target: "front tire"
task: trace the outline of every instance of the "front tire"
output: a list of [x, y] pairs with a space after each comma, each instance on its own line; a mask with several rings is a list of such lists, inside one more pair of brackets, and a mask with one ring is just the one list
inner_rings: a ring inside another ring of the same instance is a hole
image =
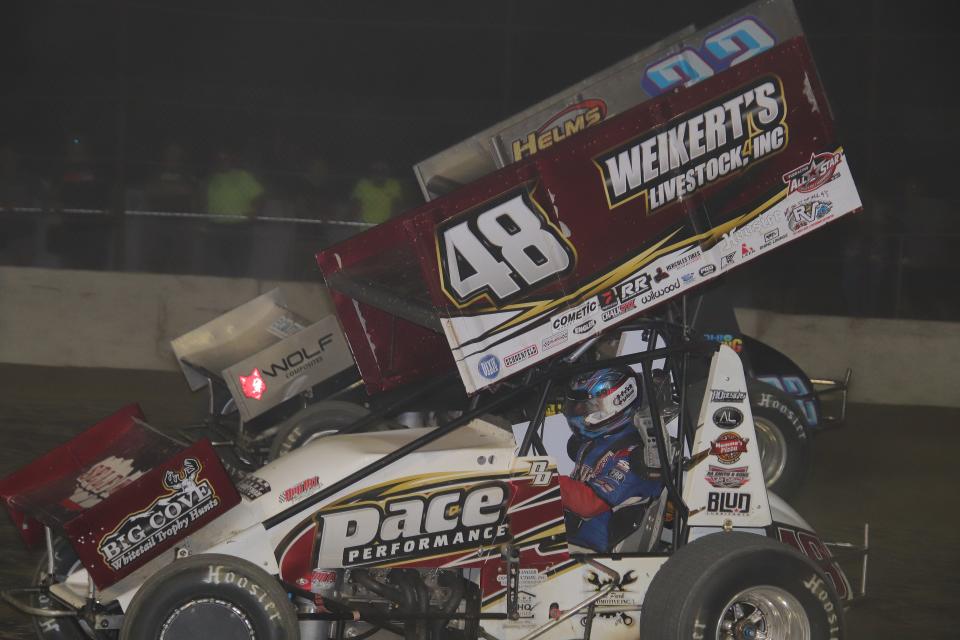
[[763, 383], [752, 383], [748, 387], [763, 475], [768, 488], [782, 497], [790, 497], [799, 489], [805, 477], [809, 461], [810, 440], [806, 424], [797, 411], [793, 401], [777, 389]]
[[840, 600], [824, 572], [802, 554], [782, 543], [759, 535], [736, 532], [710, 534], [683, 547], [667, 561], [653, 579], [643, 603], [644, 614], [640, 621], [640, 637], [644, 640], [743, 640], [760, 637], [770, 640], [841, 640], [844, 636], [843, 612]]
[[243, 559], [219, 554], [206, 554], [175, 561], [152, 576], [135, 595], [125, 615], [119, 640], [192, 640], [199, 637], [205, 640], [299, 640], [299, 631], [296, 613], [286, 593], [277, 580], [255, 565]]

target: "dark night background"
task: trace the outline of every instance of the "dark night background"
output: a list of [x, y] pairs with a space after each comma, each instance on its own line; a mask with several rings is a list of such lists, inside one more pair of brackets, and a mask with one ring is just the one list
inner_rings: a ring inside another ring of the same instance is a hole
[[[152, 422], [163, 428], [191, 424], [208, 409], [205, 393], [188, 394], [169, 341], [277, 285], [323, 303], [314, 252], [360, 230], [350, 193], [379, 161], [402, 183], [405, 207], [423, 201], [410, 166], [691, 24], [705, 26], [746, 5], [748, 0], [684, 0], [652, 2], [486, 1], [469, 3], [206, 0], [3, 0], [0, 14], [0, 477], [132, 401], [141, 401]], [[865, 208], [723, 277], [713, 299], [753, 316], [754, 335], [797, 359], [812, 375], [841, 376], [848, 365], [854, 369], [847, 426], [816, 436], [806, 485], [792, 503], [826, 539], [859, 541], [867, 521], [872, 531], [868, 599], [848, 613], [849, 638], [876, 640], [896, 638], [956, 639], [960, 625], [960, 510], [955, 508], [960, 406], [956, 375], [960, 315], [956, 157], [960, 140], [955, 3], [924, 0], [794, 0], [824, 84]], [[255, 220], [212, 224], [207, 187], [226, 158], [248, 172], [265, 188]], [[38, 558], [22, 550], [14, 529], [0, 520], [0, 587], [25, 585]], [[0, 638], [35, 638], [30, 619], [0, 605]], [[217, 278], [162, 277], [129, 272], [226, 276]], [[67, 189], [69, 175], [85, 179], [82, 189]]]
[[[266, 186], [268, 208], [285, 216], [330, 220], [349, 219], [349, 186], [379, 159], [405, 184], [409, 206], [420, 201], [410, 165], [693, 22], [701, 27], [744, 5], [738, 1], [650, 3], [488, 2], [280, 2], [102, 2], [37, 0], [5, 3], [2, 23], [3, 93], [0, 102], [0, 136], [5, 174], [18, 184], [0, 206], [69, 207], [52, 196], [69, 141], [81, 139], [102, 187], [74, 205], [118, 210], [144, 208], [143, 187], [157, 171], [166, 145], [179, 144], [185, 169], [198, 184], [209, 174], [218, 152], [229, 151]], [[797, 0], [798, 9], [826, 87], [865, 205], [865, 213], [763, 260], [769, 266], [733, 277], [739, 303], [791, 312], [941, 319], [960, 319], [957, 301], [940, 296], [935, 282], [958, 275], [949, 250], [960, 234], [953, 209], [951, 150], [957, 145], [955, 86], [945, 77], [958, 46], [943, 2], [836, 2]], [[7, 240], [0, 249], [2, 263], [305, 279], [316, 277], [309, 254], [355, 229], [331, 225], [291, 225], [271, 241], [289, 247], [283, 260], [250, 261], [238, 272], [144, 242], [193, 233], [196, 221], [164, 220], [160, 229], [137, 234], [122, 230], [119, 217], [7, 213]], [[15, 241], [33, 236], [37, 225], [47, 225], [47, 244]], [[319, 190], [322, 196], [303, 199], [304, 191]]]

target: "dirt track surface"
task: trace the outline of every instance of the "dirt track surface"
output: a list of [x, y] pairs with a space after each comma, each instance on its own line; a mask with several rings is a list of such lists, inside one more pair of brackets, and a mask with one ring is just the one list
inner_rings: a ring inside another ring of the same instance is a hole
[[[847, 614], [849, 637], [855, 640], [954, 639], [960, 635], [960, 512], [956, 492], [956, 452], [960, 450], [960, 410], [919, 407], [852, 405], [845, 428], [819, 435], [814, 442], [815, 450], [806, 485], [791, 503], [827, 540], [860, 541], [863, 522], [870, 522], [872, 549], [869, 568], [868, 599]], [[140, 401], [150, 421], [159, 426], [176, 426], [201, 417], [205, 407], [205, 395], [191, 394], [179, 373], [79, 369], [56, 369], [0, 365], [0, 430], [0, 475], [5, 475], [130, 401]], [[0, 587], [26, 585], [39, 556], [23, 549], [11, 524], [0, 518], [0, 543], [5, 551], [0, 566]], [[28, 619], [0, 603], [0, 639], [35, 639]], [[852, 582], [859, 582], [859, 571], [849, 570]]]

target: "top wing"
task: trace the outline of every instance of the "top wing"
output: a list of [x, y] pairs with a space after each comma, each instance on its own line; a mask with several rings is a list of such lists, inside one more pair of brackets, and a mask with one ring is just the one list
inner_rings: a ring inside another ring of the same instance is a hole
[[793, 37], [691, 86], [667, 92], [457, 190], [318, 254], [318, 262], [332, 291], [338, 314], [368, 389], [378, 390], [455, 365], [470, 394], [512, 375], [602, 331], [861, 207], [846, 158], [835, 133], [827, 102], [804, 36]]
[[449, 148], [437, 153], [414, 166], [414, 171], [426, 200], [431, 200], [507, 165], [546, 149], [628, 109], [679, 87], [689, 87], [803, 33], [791, 0], [760, 0], [700, 30], [690, 26], [492, 126]]

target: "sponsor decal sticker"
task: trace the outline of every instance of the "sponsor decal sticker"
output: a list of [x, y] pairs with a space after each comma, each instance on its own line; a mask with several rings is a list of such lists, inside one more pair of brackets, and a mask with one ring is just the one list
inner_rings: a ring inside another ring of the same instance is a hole
[[499, 375], [500, 369], [500, 363], [498, 358], [493, 354], [487, 354], [480, 359], [478, 363], [478, 371], [481, 376], [489, 380], [493, 380]]
[[669, 277], [669, 273], [661, 267], [657, 267], [656, 272], [653, 277], [654, 282], [658, 283], [665, 279]]
[[745, 242], [741, 244], [741, 257], [746, 257], [752, 255], [757, 251], [752, 247]]
[[645, 272], [640, 272], [628, 280], [616, 286], [614, 292], [615, 296], [610, 304], [604, 304], [604, 309], [616, 303], [616, 301], [623, 302], [630, 300], [650, 291], [652, 287], [652, 279], [650, 275]]
[[280, 503], [286, 503], [295, 502], [311, 494], [322, 486], [317, 475], [312, 477], [305, 479], [279, 493], [278, 499]]
[[764, 241], [763, 246], [765, 247], [775, 243], [783, 238], [778, 227], [764, 233], [763, 238]]
[[793, 206], [786, 213], [789, 228], [795, 232], [828, 216], [831, 212], [833, 204], [830, 201], [814, 199], [809, 201], [803, 202]]
[[706, 264], [700, 268], [698, 272], [700, 276], [706, 276], [711, 274], [716, 271], [716, 266], [713, 264]]
[[716, 426], [722, 429], [734, 429], [742, 424], [744, 416], [740, 410], [734, 407], [720, 407], [713, 413], [713, 421]]
[[697, 276], [693, 273], [686, 273], [681, 276], [681, 280], [686, 284], [693, 282], [696, 277]]
[[680, 288], [680, 282], [678, 278], [677, 280], [663, 288], [654, 291], [641, 297], [640, 300], [643, 305], [654, 301], [665, 295], [674, 291]]
[[[270, 378], [274, 378], [282, 374], [283, 378], [288, 380], [300, 375], [306, 370], [320, 364], [323, 360], [322, 354], [333, 341], [333, 333], [328, 333], [318, 338], [315, 346], [302, 347], [286, 355], [277, 362], [272, 362], [262, 368], [262, 375]], [[243, 377], [241, 377], [241, 385], [243, 385]], [[262, 391], [266, 391], [265, 384]]]
[[607, 322], [616, 318], [625, 313], [635, 308], [636, 304], [636, 300], [630, 300], [623, 303], [618, 306], [608, 309], [602, 313], [602, 321]]
[[613, 399], [613, 403], [615, 407], [620, 407], [632, 403], [636, 398], [638, 394], [638, 389], [636, 381], [632, 378], [630, 378], [623, 387], [615, 395]]
[[731, 348], [737, 353], [741, 353], [743, 346], [743, 342], [741, 338], [736, 338], [729, 334], [704, 334], [704, 338], [709, 341], [725, 344]]
[[239, 376], [239, 380], [242, 392], [245, 397], [256, 400], [260, 400], [267, 389], [266, 383], [264, 381], [258, 368], [254, 368], [251, 373], [246, 376]]
[[730, 253], [723, 255], [721, 259], [721, 268], [723, 267], [733, 265], [735, 257], [735, 252], [730, 252]]
[[716, 488], [727, 489], [735, 489], [744, 486], [749, 480], [749, 472], [748, 467], [722, 467], [713, 465], [709, 465], [706, 477], [707, 482], [712, 486]]
[[219, 505], [220, 501], [209, 481], [199, 477], [203, 467], [197, 458], [187, 458], [179, 470], [168, 470], [162, 481], [167, 493], [157, 498], [146, 508], [127, 515], [117, 527], [102, 538], [98, 546], [98, 550], [106, 564], [116, 571], [130, 564], [165, 540], [180, 535], [202, 516]]
[[509, 493], [505, 484], [496, 482], [470, 487], [436, 492], [428, 496], [418, 495], [403, 496], [382, 504], [335, 510], [318, 514], [323, 521], [320, 528], [319, 555], [325, 558], [341, 558], [344, 566], [390, 563], [418, 557], [434, 555], [498, 544], [509, 537], [509, 527], [505, 520]]
[[265, 480], [253, 474], [247, 474], [235, 485], [239, 493], [250, 500], [254, 500], [270, 492], [271, 488], [270, 484]]
[[531, 357], [538, 355], [539, 351], [537, 345], [530, 345], [514, 353], [504, 357], [503, 362], [504, 366], [509, 368]]
[[702, 254], [701, 250], [699, 248], [695, 248], [673, 262], [666, 266], [666, 270], [670, 271], [686, 265], [690, 263], [695, 262], [701, 258]]
[[817, 190], [835, 178], [837, 168], [842, 158], [840, 153], [825, 152], [818, 154], [811, 154], [809, 162], [782, 175], [783, 182], [788, 185], [790, 193], [796, 192], [807, 193]]
[[577, 307], [555, 316], [550, 320], [554, 331], [558, 331], [568, 326], [580, 321], [596, 312], [598, 308], [598, 301], [592, 298]]
[[544, 352], [567, 342], [569, 335], [567, 330], [549, 336], [541, 341], [541, 347]]
[[787, 146], [786, 103], [782, 87], [778, 79], [768, 77], [757, 80], [751, 84], [708, 105], [684, 118], [600, 155], [594, 161], [600, 173], [610, 210], [636, 198], [642, 198], [648, 214], [690, 195], [707, 186], [737, 173], [752, 164], [770, 157]]
[[746, 392], [740, 391], [731, 391], [711, 389], [711, 401], [726, 403], [741, 403], [745, 401], [746, 397]]
[[745, 439], [735, 432], [723, 432], [716, 440], [711, 441], [710, 454], [715, 456], [720, 463], [727, 464], [732, 464], [738, 462], [743, 454], [747, 451], [747, 446], [750, 439]]
[[514, 161], [530, 156], [555, 144], [580, 131], [599, 123], [605, 118], [607, 111], [607, 104], [601, 99], [588, 99], [568, 106], [552, 116], [535, 131], [529, 133], [524, 137], [513, 141], [511, 147]]
[[748, 515], [750, 511], [751, 501], [751, 494], [747, 493], [722, 491], [724, 492], [716, 492], [712, 491], [708, 493], [707, 512], [712, 514], [729, 515]]
[[590, 331], [594, 328], [596, 324], [596, 320], [590, 319], [585, 322], [573, 328], [573, 333], [580, 335], [586, 333]]
[[127, 485], [145, 473], [134, 468], [132, 459], [111, 456], [99, 462], [77, 477], [75, 489], [64, 506], [70, 509], [84, 509], [92, 507], [108, 497], [114, 492]]

